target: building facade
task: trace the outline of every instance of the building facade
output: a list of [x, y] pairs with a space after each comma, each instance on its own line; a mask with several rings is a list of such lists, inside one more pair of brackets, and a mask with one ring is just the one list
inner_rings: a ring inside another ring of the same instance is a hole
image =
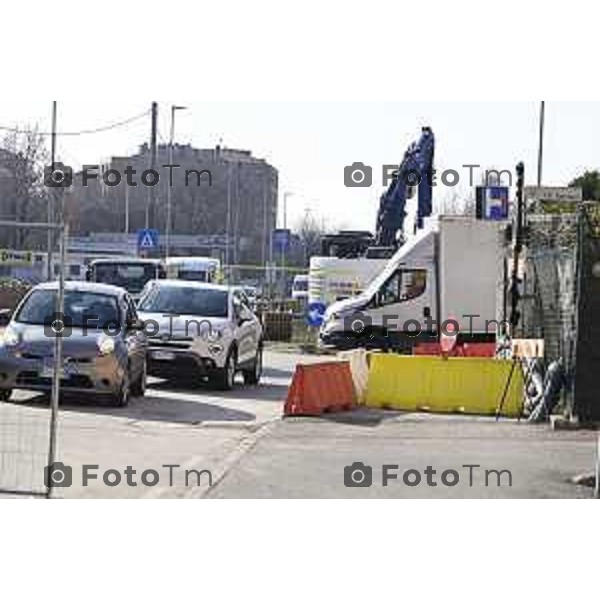
[[[168, 185], [171, 187], [172, 254], [209, 254], [219, 257], [224, 264], [241, 264], [264, 265], [270, 259], [271, 249], [270, 237], [277, 220], [278, 171], [263, 159], [256, 158], [248, 151], [217, 147], [213, 149], [196, 149], [189, 145], [174, 145], [172, 155], [168, 145], [161, 145], [157, 148], [154, 170], [159, 173], [160, 181], [152, 188], [142, 182], [143, 174], [153, 165], [148, 146], [144, 144], [136, 155], [125, 157], [115, 157], [97, 170], [88, 170], [98, 178], [89, 178], [85, 187], [83, 183], [83, 172], [76, 174], [68, 205], [72, 235], [79, 236], [102, 233], [132, 234], [148, 225], [160, 231], [163, 244], [167, 226]], [[189, 246], [190, 235], [204, 241], [197, 249]], [[186, 248], [177, 248], [178, 236], [185, 236]], [[146, 183], [154, 183], [156, 178], [148, 177]], [[214, 238], [214, 248], [205, 242]], [[121, 179], [120, 185], [113, 185], [119, 175]], [[137, 185], [128, 185], [127, 178]]]

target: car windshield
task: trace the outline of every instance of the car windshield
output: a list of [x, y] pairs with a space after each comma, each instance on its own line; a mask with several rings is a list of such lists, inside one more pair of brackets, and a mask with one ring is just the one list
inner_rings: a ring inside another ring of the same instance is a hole
[[[65, 323], [72, 327], [101, 328], [120, 324], [119, 311], [116, 297], [105, 294], [80, 291], [66, 291], [64, 300], [65, 306]], [[46, 325], [52, 322], [56, 312], [57, 290], [34, 290], [25, 301], [18, 313], [15, 320], [19, 323], [35, 325]]]
[[141, 301], [138, 308], [142, 311], [167, 314], [188, 315], [205, 317], [226, 318], [228, 314], [228, 292], [223, 290], [195, 288], [182, 286], [166, 286], [160, 285], [154, 287]]
[[125, 288], [129, 292], [135, 294], [140, 293], [148, 281], [157, 278], [157, 265], [149, 263], [148, 264], [122, 263], [99, 263], [93, 266], [93, 281], [100, 283], [110, 284]]

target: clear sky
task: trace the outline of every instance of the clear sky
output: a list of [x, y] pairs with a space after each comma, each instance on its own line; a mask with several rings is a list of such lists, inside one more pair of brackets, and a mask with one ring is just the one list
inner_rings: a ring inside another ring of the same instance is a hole
[[[399, 163], [408, 144], [419, 137], [421, 125], [431, 125], [436, 136], [436, 166], [438, 170], [452, 168], [461, 171], [463, 183], [453, 190], [438, 187], [434, 194], [434, 204], [454, 193], [468, 195], [467, 172], [460, 167], [467, 163], [481, 164], [483, 168], [513, 168], [520, 159], [526, 163], [528, 183], [535, 183], [536, 175], [539, 102], [206, 102], [179, 99], [160, 102], [160, 142], [168, 142], [170, 104], [187, 105], [188, 110], [177, 114], [176, 141], [200, 147], [212, 147], [221, 141], [227, 147], [248, 149], [277, 167], [280, 175], [280, 194], [286, 191], [294, 193], [289, 202], [289, 224], [296, 222], [307, 208], [331, 227], [372, 229], [381, 191], [381, 164]], [[564, 185], [586, 168], [600, 168], [600, 104], [596, 102], [547, 102], [544, 184]], [[149, 138], [149, 118], [119, 129], [92, 135], [59, 138], [58, 158], [68, 164], [96, 163], [113, 155], [128, 154]], [[59, 103], [59, 130], [68, 131], [92, 128], [130, 117], [149, 108], [150, 102], [125, 100], [121, 102], [64, 101]], [[50, 125], [51, 102], [2, 102], [0, 106], [0, 125], [21, 126], [36, 124], [47, 130]], [[374, 186], [368, 189], [352, 189], [344, 187], [343, 166], [359, 161], [374, 166]]]

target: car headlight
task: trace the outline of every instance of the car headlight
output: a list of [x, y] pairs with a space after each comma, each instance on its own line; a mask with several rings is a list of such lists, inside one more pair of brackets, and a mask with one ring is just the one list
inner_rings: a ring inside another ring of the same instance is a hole
[[113, 338], [107, 337], [102, 337], [98, 339], [97, 344], [99, 353], [102, 357], [110, 354], [114, 351], [115, 347], [115, 343]]
[[0, 336], [0, 345], [7, 347], [13, 347], [19, 344], [20, 339], [19, 335], [10, 329], [6, 329]]

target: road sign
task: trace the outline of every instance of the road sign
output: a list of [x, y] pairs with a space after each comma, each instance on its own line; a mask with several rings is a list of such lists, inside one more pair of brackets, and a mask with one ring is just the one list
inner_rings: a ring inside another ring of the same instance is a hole
[[476, 190], [477, 218], [485, 220], [504, 220], [508, 218], [509, 214], [509, 188], [505, 186], [478, 186]]
[[34, 260], [32, 251], [21, 251], [6, 249], [2, 249], [0, 252], [0, 263], [5, 266], [31, 266]]
[[582, 202], [582, 189], [573, 187], [526, 186], [524, 189], [524, 194], [526, 199], [531, 201], [550, 202]]
[[272, 233], [272, 243], [274, 249], [280, 252], [284, 252], [288, 250], [290, 245], [291, 237], [291, 230], [287, 229], [275, 229]]
[[315, 302], [308, 305], [306, 320], [309, 325], [315, 327], [320, 327], [323, 323], [324, 319], [324, 315], [326, 311], [326, 305], [320, 302]]
[[138, 250], [145, 251], [157, 249], [159, 245], [159, 232], [154, 229], [143, 229], [138, 231]]

